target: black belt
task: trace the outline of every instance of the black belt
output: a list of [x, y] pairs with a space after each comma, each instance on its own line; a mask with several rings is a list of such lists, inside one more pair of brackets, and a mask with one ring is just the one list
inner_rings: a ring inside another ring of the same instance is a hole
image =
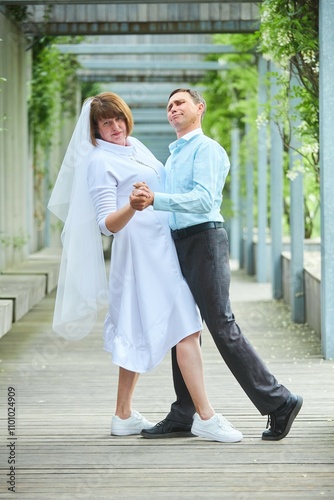
[[202, 231], [214, 228], [219, 228], [223, 227], [223, 223], [221, 222], [208, 222], [200, 224], [199, 224], [187, 227], [183, 229], [175, 230], [171, 231], [173, 239], [175, 240], [185, 238], [193, 235]]

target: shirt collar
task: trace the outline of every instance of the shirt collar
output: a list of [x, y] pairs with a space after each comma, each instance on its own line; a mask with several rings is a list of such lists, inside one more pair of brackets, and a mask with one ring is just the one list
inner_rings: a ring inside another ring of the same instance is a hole
[[122, 155], [127, 156], [132, 156], [134, 153], [135, 148], [131, 141], [131, 137], [127, 137], [127, 142], [125, 146], [123, 146], [105, 141], [101, 139], [96, 139], [97, 147], [113, 153]]
[[198, 128], [184, 135], [182, 138], [183, 139], [187, 141], [189, 141], [192, 137], [196, 135], [203, 134], [203, 132], [201, 128]]
[[174, 151], [176, 149], [181, 146], [181, 147], [191, 139], [195, 136], [198, 135], [203, 134], [203, 132], [201, 128], [198, 128], [186, 134], [179, 139], [178, 139], [170, 144], [169, 146], [170, 152]]

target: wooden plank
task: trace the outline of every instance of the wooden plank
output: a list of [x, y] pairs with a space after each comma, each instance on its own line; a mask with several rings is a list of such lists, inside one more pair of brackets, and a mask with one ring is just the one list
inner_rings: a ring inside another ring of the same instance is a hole
[[[208, 332], [203, 332], [203, 353], [208, 394], [216, 410], [222, 412], [244, 435], [243, 442], [234, 444], [222, 444], [198, 438], [184, 438], [160, 440], [146, 440], [139, 436], [111, 437], [109, 433], [111, 416], [114, 410], [117, 382], [117, 368], [111, 362], [110, 355], [102, 350], [103, 317], [99, 318], [94, 333], [81, 341], [72, 343], [53, 335], [51, 325], [55, 294], [50, 294], [12, 327], [11, 334], [1, 338], [0, 435], [1, 443], [7, 445], [7, 387], [12, 386], [16, 389], [17, 412], [16, 429], [18, 461], [17, 466], [17, 496], [26, 500], [65, 499], [133, 499], [154, 500], [158, 498], [175, 499], [299, 499], [334, 498], [334, 427], [333, 386], [334, 362], [322, 360], [320, 340], [307, 325], [296, 325], [291, 322], [288, 308], [281, 302], [272, 302], [270, 286], [260, 285], [240, 271], [233, 270], [231, 293], [234, 312], [240, 325], [279, 380], [304, 397], [304, 405], [287, 438], [278, 442], [263, 442], [260, 436], [266, 425], [266, 417], [259, 415], [222, 361]], [[172, 386], [170, 360], [168, 354], [161, 364], [150, 373], [140, 377], [134, 399], [134, 407], [154, 422], [164, 418], [174, 396]], [[0, 494], [6, 498], [7, 446], [0, 446]]]

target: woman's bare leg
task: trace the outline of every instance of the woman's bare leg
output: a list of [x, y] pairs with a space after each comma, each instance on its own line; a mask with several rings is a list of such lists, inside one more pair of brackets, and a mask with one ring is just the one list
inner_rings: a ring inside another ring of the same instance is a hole
[[197, 332], [185, 338], [177, 344], [176, 348], [177, 360], [179, 366], [183, 377], [193, 401], [197, 413], [198, 413], [202, 420], [208, 420], [216, 413], [211, 405], [207, 395], [204, 380], [204, 374], [201, 350], [199, 340], [201, 333]]
[[118, 387], [116, 407], [115, 415], [122, 419], [126, 419], [131, 416], [132, 406], [132, 400], [134, 391], [139, 375], [138, 373], [124, 369], [125, 368], [119, 367], [119, 374]]

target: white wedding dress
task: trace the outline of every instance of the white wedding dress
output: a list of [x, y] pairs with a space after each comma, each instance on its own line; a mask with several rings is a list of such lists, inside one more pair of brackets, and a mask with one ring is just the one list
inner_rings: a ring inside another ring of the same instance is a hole
[[[191, 293], [182, 275], [173, 241], [171, 237], [167, 212], [154, 211], [153, 206], [142, 211], [138, 211], [124, 228], [113, 236], [109, 289], [109, 311], [105, 320], [104, 349], [112, 353], [112, 361], [117, 365], [139, 373], [145, 372], [155, 367], [163, 358], [169, 349], [185, 337], [202, 329], [202, 323], [200, 315]], [[101, 232], [107, 235], [111, 234], [105, 226], [105, 219], [107, 215], [127, 204], [135, 182], [145, 181], [152, 191], [164, 192], [164, 167], [143, 144], [130, 136], [127, 146], [121, 146], [100, 140], [91, 153], [88, 170], [88, 181], [89, 191], [95, 208], [97, 221]]]

